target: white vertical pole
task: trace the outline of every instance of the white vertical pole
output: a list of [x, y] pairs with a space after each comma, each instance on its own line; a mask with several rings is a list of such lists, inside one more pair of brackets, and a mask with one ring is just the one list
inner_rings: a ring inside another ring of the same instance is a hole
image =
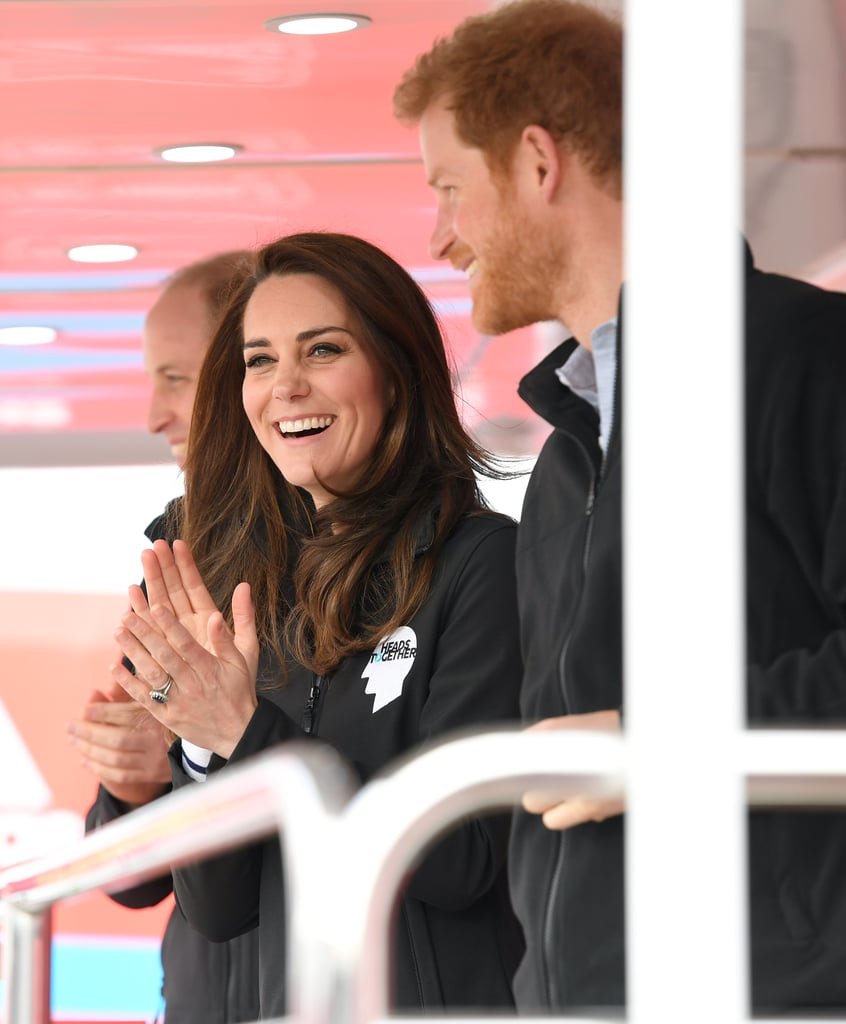
[[626, 255], [623, 391], [625, 431], [624, 531], [625, 717], [630, 776], [627, 822], [627, 964], [629, 1019], [635, 1024], [734, 1022], [747, 1019], [748, 1005], [743, 788], [735, 752], [743, 715], [743, 650], [741, 230], [741, 95], [743, 3], [738, 0], [717, 0], [705, 5], [676, 0], [628, 0], [626, 7], [625, 147]]
[[39, 911], [24, 910], [7, 904], [3, 909], [1, 924], [4, 932], [2, 976], [5, 980], [2, 1019], [6, 1024], [51, 1024], [51, 958], [52, 914], [50, 908]]

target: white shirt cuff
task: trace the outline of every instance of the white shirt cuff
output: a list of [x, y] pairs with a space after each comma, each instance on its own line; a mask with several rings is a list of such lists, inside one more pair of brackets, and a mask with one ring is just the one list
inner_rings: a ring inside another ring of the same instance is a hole
[[195, 781], [204, 782], [207, 777], [208, 766], [213, 752], [182, 739], [181, 743], [183, 768], [188, 776]]

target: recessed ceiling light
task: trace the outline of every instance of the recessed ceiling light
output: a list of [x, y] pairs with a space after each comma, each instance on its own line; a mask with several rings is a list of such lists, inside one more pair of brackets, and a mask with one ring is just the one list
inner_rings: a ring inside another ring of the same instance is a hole
[[156, 150], [156, 154], [166, 161], [186, 163], [198, 163], [222, 161], [233, 157], [242, 150], [242, 146], [231, 144], [214, 144], [197, 144], [173, 146], [166, 147]]
[[105, 263], [122, 262], [134, 259], [138, 254], [138, 249], [130, 245], [120, 244], [93, 244], [73, 247], [67, 251], [68, 258], [74, 262], [91, 263]]
[[57, 338], [58, 332], [52, 327], [40, 325], [19, 325], [0, 328], [0, 345], [15, 346], [31, 346], [51, 343]]
[[356, 14], [307, 14], [284, 16], [271, 19], [265, 22], [265, 28], [270, 31], [275, 31], [295, 35], [322, 35], [348, 32], [371, 24], [371, 19], [367, 16]]

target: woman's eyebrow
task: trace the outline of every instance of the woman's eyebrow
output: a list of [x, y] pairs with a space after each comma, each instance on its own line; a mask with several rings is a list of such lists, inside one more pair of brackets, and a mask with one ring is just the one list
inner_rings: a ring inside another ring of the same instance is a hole
[[296, 341], [300, 343], [309, 341], [326, 333], [334, 333], [338, 332], [350, 335], [353, 333], [342, 326], [326, 325], [328, 326], [319, 327], [303, 331], [296, 335]]
[[[295, 338], [296, 343], [301, 344], [322, 336], [329, 333], [342, 333], [352, 336], [352, 332], [346, 328], [340, 326], [328, 325], [305, 330], [297, 334]], [[246, 340], [242, 343], [242, 350], [254, 348], [270, 347], [270, 342], [265, 338], [259, 337]]]

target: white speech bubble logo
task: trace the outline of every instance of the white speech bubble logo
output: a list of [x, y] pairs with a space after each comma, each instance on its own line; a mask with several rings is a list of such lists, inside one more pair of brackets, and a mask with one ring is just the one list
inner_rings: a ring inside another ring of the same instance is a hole
[[414, 630], [408, 626], [402, 626], [386, 637], [382, 639], [372, 653], [362, 675], [368, 682], [364, 692], [374, 696], [373, 714], [402, 695], [403, 684], [415, 661], [417, 650], [417, 639]]

